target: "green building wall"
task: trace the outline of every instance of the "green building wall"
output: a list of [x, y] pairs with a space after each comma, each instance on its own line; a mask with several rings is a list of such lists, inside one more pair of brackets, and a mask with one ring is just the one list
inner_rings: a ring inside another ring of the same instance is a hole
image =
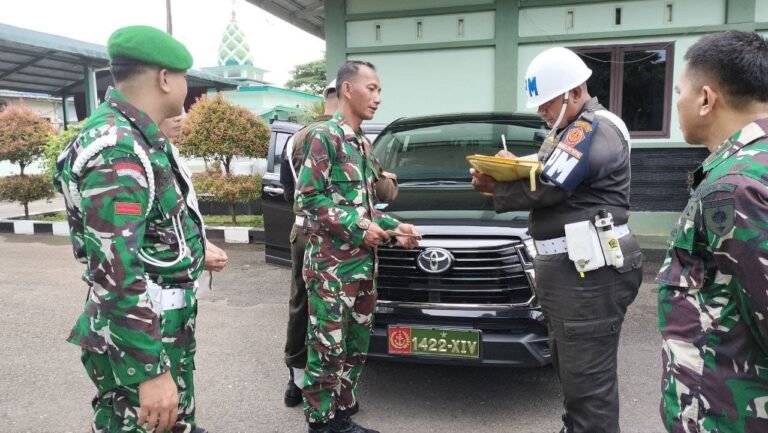
[[[325, 0], [327, 71], [335, 71], [348, 58], [372, 61], [377, 66], [382, 83], [382, 104], [374, 120], [385, 123], [402, 116], [472, 111], [526, 111], [523, 78], [527, 65], [536, 54], [552, 46], [579, 47], [601, 45], [624, 45], [646, 43], [668, 43], [673, 46], [672, 87], [677, 83], [686, 50], [704, 33], [733, 29], [755, 31], [768, 35], [768, 0], [439, 0]], [[677, 98], [673, 91], [670, 102], [669, 136], [660, 138], [633, 138], [633, 148], [657, 152], [667, 148], [684, 153], [692, 147], [685, 143], [679, 130], [675, 106]], [[632, 226], [640, 234], [657, 241], [666, 235], [679, 212], [634, 212]], [[622, 23], [614, 25], [615, 9], [622, 8]], [[672, 4], [672, 20], [667, 21], [666, 7]], [[572, 26], [568, 26], [568, 12], [572, 13]], [[463, 35], [459, 30], [459, 20], [463, 20]]]
[[[701, 34], [726, 29], [768, 31], [768, 0], [646, 0], [624, 1], [578, 0], [415, 0], [327, 0], [325, 5], [326, 21], [327, 67], [331, 74], [347, 59], [369, 60], [378, 66], [383, 87], [383, 103], [377, 115], [377, 121], [387, 122], [403, 116], [452, 112], [494, 110], [525, 111], [522, 79], [527, 63], [539, 52], [554, 45], [581, 46], [670, 42], [674, 47], [673, 77], [676, 82], [685, 51]], [[636, 139], [637, 147], [683, 146], [674, 110], [670, 110], [670, 137], [660, 139]], [[622, 25], [614, 25], [613, 18], [617, 6], [623, 9]], [[671, 23], [665, 20], [665, 8], [670, 4], [674, 7]], [[568, 11], [573, 12], [573, 26], [567, 29], [566, 18]], [[459, 20], [463, 20], [463, 34], [459, 33]]]

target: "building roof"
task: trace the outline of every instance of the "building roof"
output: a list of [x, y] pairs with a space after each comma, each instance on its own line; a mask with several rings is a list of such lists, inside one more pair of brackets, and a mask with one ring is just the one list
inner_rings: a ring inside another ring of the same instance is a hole
[[239, 86], [238, 92], [242, 93], [249, 92], [263, 92], [286, 95], [298, 97], [311, 100], [313, 102], [322, 100], [321, 96], [303, 92], [299, 90], [289, 89], [268, 84], [262, 85], [255, 85]]
[[[85, 68], [91, 67], [97, 70], [97, 88], [104, 89], [111, 83], [111, 77], [107, 69], [109, 62], [105, 46], [3, 24], [0, 24], [0, 89], [49, 94], [58, 96], [84, 92]], [[227, 89], [236, 88], [239, 83], [198, 70], [189, 70], [188, 75], [188, 87], [193, 88], [210, 88]]]
[[319, 38], [324, 39], [324, 28], [325, 24], [324, 9], [324, 0], [246, 0], [250, 3]]

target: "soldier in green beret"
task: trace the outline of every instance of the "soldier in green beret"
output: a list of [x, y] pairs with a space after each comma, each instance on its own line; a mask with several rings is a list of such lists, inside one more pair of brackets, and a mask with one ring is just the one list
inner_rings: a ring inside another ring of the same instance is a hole
[[163, 120], [180, 115], [187, 92], [186, 72], [192, 65], [192, 56], [182, 44], [160, 30], [144, 26], [132, 26], [116, 30], [109, 39], [107, 47], [116, 88], [108, 90], [104, 101], [88, 120], [84, 128], [60, 156], [54, 175], [54, 183], [65, 199], [75, 259], [86, 265], [83, 279], [90, 287], [84, 310], [67, 340], [82, 347], [82, 363], [98, 390], [93, 402], [94, 415], [91, 428], [95, 432], [144, 431], [205, 432], [195, 425], [194, 369], [197, 278], [204, 269], [219, 270], [226, 264], [226, 255], [214, 254], [207, 258], [205, 232], [188, 172], [178, 159], [168, 138], [159, 127]]

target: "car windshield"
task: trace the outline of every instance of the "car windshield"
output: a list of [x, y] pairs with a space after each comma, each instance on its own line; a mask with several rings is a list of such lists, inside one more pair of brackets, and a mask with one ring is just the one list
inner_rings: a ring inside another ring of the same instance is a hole
[[437, 181], [458, 182], [470, 182], [469, 165], [465, 156], [478, 154], [485, 155], [495, 155], [502, 148], [502, 136], [504, 137], [508, 150], [518, 156], [528, 155], [536, 152], [548, 132], [540, 122], [511, 122], [507, 123], [495, 122], [459, 122], [447, 124], [409, 126], [401, 129], [393, 128], [378, 137], [374, 150], [374, 154], [385, 169], [396, 174], [400, 183]]

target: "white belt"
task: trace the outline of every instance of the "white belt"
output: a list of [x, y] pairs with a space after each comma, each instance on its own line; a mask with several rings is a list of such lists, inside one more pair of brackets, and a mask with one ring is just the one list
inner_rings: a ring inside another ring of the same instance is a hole
[[146, 283], [148, 293], [153, 305], [153, 309], [157, 314], [161, 314], [163, 311], [180, 309], [186, 307], [185, 290], [187, 289], [179, 288], [165, 288], [148, 279]]
[[163, 309], [163, 311], [180, 309], [186, 307], [185, 289], [176, 288], [178, 289], [163, 289], [161, 293], [161, 302]]
[[305, 218], [305, 217], [296, 215], [298, 216], [295, 217], [295, 223], [293, 223], [297, 226], [302, 227], [304, 226]]
[[[540, 241], [535, 241], [536, 252], [540, 255], [551, 255], [565, 253], [568, 251], [567, 247], [566, 236]], [[622, 238], [630, 233], [630, 230], [627, 224], [625, 224], [614, 227], [614, 232], [618, 238]]]

